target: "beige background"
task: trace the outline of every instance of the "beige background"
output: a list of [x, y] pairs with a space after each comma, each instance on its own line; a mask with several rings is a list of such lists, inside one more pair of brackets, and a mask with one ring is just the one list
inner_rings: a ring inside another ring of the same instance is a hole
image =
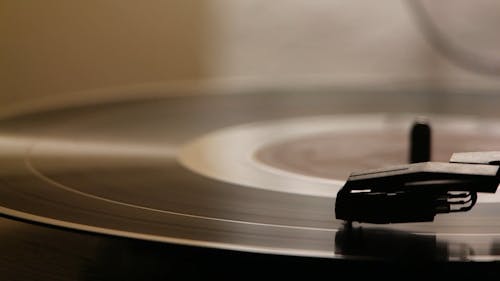
[[[386, 87], [391, 86], [478, 89], [499, 90], [500, 86], [499, 77], [492, 75], [483, 75], [462, 69], [438, 54], [425, 39], [411, 15], [405, 1], [331, 0], [206, 0], [148, 0], [142, 1], [120, 0], [66, 1], [60, 0], [0, 0], [0, 115], [70, 103], [91, 102], [99, 99], [169, 93], [168, 88], [175, 84], [175, 88], [211, 88], [211, 93], [219, 91], [237, 93], [265, 88], [301, 88], [306, 93], [308, 88], [345, 86], [366, 87]], [[449, 39], [466, 49], [488, 59], [499, 60], [500, 36], [496, 30], [500, 23], [500, 1], [449, 1], [424, 1], [436, 22]], [[118, 89], [111, 91], [94, 91], [94, 89]]]

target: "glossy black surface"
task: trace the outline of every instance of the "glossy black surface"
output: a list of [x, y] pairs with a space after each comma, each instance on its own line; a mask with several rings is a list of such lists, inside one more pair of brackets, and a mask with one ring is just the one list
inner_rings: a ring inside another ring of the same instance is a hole
[[[36, 275], [42, 280], [90, 279], [95, 280], [102, 276], [134, 277], [143, 274], [161, 278], [174, 273], [231, 272], [218, 269], [213, 255], [243, 266], [249, 259], [260, 264], [270, 261], [290, 270], [327, 270], [350, 260], [354, 268], [361, 263], [379, 272], [377, 265], [367, 265], [365, 261], [391, 262], [419, 260], [427, 263], [476, 260], [499, 260], [500, 223], [498, 216], [500, 209], [496, 203], [480, 204], [470, 213], [439, 219], [435, 223], [392, 225], [380, 232], [345, 232], [341, 222], [334, 219], [334, 199], [243, 187], [211, 179], [187, 170], [175, 160], [175, 151], [191, 139], [220, 128], [251, 122], [312, 115], [373, 112], [408, 113], [472, 114], [473, 105], [483, 108], [476, 116], [497, 118], [499, 114], [488, 95], [440, 94], [439, 105], [432, 94], [386, 92], [382, 93], [338, 93], [284, 94], [264, 94], [233, 96], [203, 96], [158, 98], [69, 108], [16, 117], [0, 121], [0, 205], [7, 218], [0, 221], [2, 245], [10, 245], [3, 250], [0, 262], [5, 274], [15, 277]], [[407, 245], [406, 251], [391, 249], [379, 241], [391, 241], [396, 238], [399, 250]], [[42, 225], [13, 222], [11, 218], [38, 222]], [[309, 267], [291, 266], [302, 261], [316, 264]], [[63, 229], [54, 229], [43, 225], [59, 226]], [[371, 225], [363, 225], [362, 229], [371, 229]]]

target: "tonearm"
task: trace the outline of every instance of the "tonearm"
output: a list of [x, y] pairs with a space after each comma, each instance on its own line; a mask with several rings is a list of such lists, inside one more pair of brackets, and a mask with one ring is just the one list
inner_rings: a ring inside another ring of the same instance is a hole
[[[500, 151], [486, 151], [484, 152], [474, 152], [454, 153], [449, 162], [416, 161], [410, 164], [361, 171], [352, 173], [338, 193], [336, 198], [335, 209], [336, 218], [349, 222], [388, 223], [418, 222], [433, 221], [436, 214], [470, 211], [477, 201], [477, 193], [495, 193], [500, 182]], [[422, 155], [418, 148], [424, 144], [424, 156], [429, 147], [430, 132], [428, 127], [422, 124], [417, 124], [413, 129], [412, 142], [421, 144], [412, 146], [412, 151]]]

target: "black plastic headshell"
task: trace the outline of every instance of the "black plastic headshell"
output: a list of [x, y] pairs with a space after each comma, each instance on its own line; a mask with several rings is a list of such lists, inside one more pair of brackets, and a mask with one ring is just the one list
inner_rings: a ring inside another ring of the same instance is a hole
[[345, 184], [337, 194], [335, 209], [336, 218], [351, 222], [386, 223], [416, 222], [433, 221], [436, 214], [444, 213], [468, 211], [475, 205], [478, 192], [495, 193], [500, 182], [500, 152], [470, 152], [466, 153], [454, 153], [449, 163], [437, 162], [425, 162], [357, 172], [352, 173]]

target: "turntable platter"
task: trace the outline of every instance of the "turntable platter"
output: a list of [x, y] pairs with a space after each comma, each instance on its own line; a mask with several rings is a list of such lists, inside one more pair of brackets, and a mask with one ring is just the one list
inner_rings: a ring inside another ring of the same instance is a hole
[[[73, 107], [8, 118], [0, 122], [0, 212], [9, 217], [66, 228], [126, 237], [195, 246], [275, 254], [339, 258], [360, 257], [373, 258], [377, 252], [348, 248], [351, 239], [334, 216], [335, 194], [350, 171], [406, 161], [406, 135], [409, 124], [415, 116], [427, 115], [435, 126], [435, 158], [445, 162], [452, 152], [476, 150], [500, 150], [500, 118], [486, 97], [456, 94], [448, 107], [436, 107], [429, 95], [390, 93], [320, 94], [290, 95], [284, 99], [281, 95], [200, 96], [156, 98]], [[500, 255], [496, 246], [500, 241], [499, 200], [496, 196], [483, 197], [472, 211], [460, 214], [438, 216], [434, 223], [394, 224], [382, 229], [364, 225], [365, 233], [375, 232], [364, 239], [382, 236], [398, 237], [405, 241], [433, 241], [430, 257], [448, 260], [498, 260]], [[473, 105], [482, 108], [481, 113], [470, 112]]]

